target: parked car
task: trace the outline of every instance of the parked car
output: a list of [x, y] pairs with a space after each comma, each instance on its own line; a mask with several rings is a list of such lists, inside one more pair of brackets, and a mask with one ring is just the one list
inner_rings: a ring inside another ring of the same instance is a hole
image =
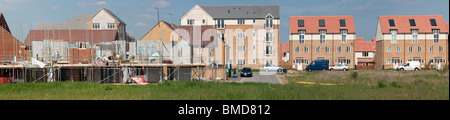
[[248, 77], [246, 76], [251, 77], [253, 76], [252, 69], [250, 68], [243, 68], [240, 74], [241, 77]]
[[310, 72], [313, 70], [328, 70], [329, 68], [329, 61], [327, 60], [324, 60], [320, 61], [314, 61], [309, 64], [306, 68], [305, 70], [306, 70]]
[[264, 66], [263, 69], [263, 70], [267, 72], [270, 71], [275, 71], [282, 72], [283, 70], [283, 68], [281, 67], [279, 67], [275, 65], [270, 65], [268, 64]]
[[406, 62], [405, 64], [398, 67], [397, 66], [397, 70], [402, 70], [400, 71], [408, 70], [412, 70], [416, 71], [420, 70], [420, 62], [418, 61], [408, 61], [410, 62]]
[[334, 66], [329, 68], [330, 71], [339, 70], [348, 71], [349, 69], [350, 68], [346, 65], [336, 65]]

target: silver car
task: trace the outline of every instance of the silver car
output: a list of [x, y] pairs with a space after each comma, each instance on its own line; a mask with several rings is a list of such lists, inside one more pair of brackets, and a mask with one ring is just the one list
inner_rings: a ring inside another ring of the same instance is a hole
[[348, 71], [349, 69], [350, 68], [346, 65], [336, 65], [332, 67], [329, 67], [329, 70], [332, 71], [339, 70]]
[[284, 70], [283, 69], [282, 67], [279, 67], [275, 65], [265, 65], [263, 68], [263, 70], [267, 72], [270, 71], [276, 71], [280, 72]]

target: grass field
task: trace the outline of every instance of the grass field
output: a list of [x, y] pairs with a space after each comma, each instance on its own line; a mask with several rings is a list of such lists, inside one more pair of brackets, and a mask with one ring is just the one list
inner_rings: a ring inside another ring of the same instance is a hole
[[[224, 83], [202, 82], [181, 82], [171, 81], [156, 85], [140, 86], [132, 86], [104, 85], [95, 83], [75, 82], [35, 83], [13, 84], [6, 84], [0, 85], [0, 100], [449, 100], [449, 73], [430, 70], [417, 72], [411, 71], [328, 71], [302, 72], [297, 72], [290, 74], [284, 76], [288, 84], [242, 83]], [[299, 82], [314, 82], [317, 84], [299, 84]]]

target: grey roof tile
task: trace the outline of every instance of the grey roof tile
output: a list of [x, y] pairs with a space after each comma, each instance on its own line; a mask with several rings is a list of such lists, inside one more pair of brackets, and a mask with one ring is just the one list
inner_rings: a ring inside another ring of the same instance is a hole
[[204, 6], [199, 6], [201, 7], [209, 14], [214, 18], [228, 19], [239, 18], [256, 18], [256, 19], [260, 18], [264, 18], [269, 14], [271, 14], [274, 18], [279, 19], [280, 17], [280, 12], [279, 5], [227, 5], [223, 6], [219, 5], [220, 6], [210, 5], [202, 5]]

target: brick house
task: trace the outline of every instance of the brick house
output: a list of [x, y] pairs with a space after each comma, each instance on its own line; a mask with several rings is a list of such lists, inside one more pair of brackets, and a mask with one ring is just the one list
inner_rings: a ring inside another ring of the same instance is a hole
[[370, 69], [374, 69], [375, 63], [375, 59], [376, 45], [375, 38], [372, 39], [372, 41], [365, 41], [364, 38], [356, 38], [355, 50], [356, 64], [357, 69], [362, 69], [366, 70]]
[[292, 65], [292, 69], [300, 70], [304, 70], [309, 63], [316, 60], [330, 60], [330, 67], [338, 64], [343, 64], [348, 65], [350, 69], [355, 69], [355, 51], [354, 53], [355, 45], [355, 28], [354, 23], [353, 16], [291, 16], [290, 19], [290, 58], [290, 62]]
[[196, 5], [185, 14], [181, 19], [181, 26], [211, 26], [219, 31], [218, 33], [220, 38], [224, 41], [226, 47], [225, 48], [223, 56], [226, 64], [231, 64], [233, 68], [237, 68], [241, 69], [244, 67], [249, 67], [253, 69], [260, 69], [263, 65], [268, 64], [278, 65], [278, 52], [279, 30], [280, 20], [279, 5], [226, 5], [212, 6], [206, 5], [204, 6]]
[[417, 15], [413, 16], [379, 16], [377, 27], [376, 36], [376, 68], [377, 70], [388, 69], [396, 69], [398, 66], [403, 64], [407, 61], [419, 61], [422, 68], [435, 68], [440, 69], [446, 65], [448, 66], [448, 25], [445, 23], [442, 15]]
[[3, 14], [1, 12], [0, 14], [0, 63], [10, 63], [14, 61], [14, 56], [16, 56], [16, 61], [21, 61], [25, 59], [25, 57], [24, 59], [25, 54], [23, 47], [22, 49], [23, 43], [21, 42], [13, 36], [10, 30]]

